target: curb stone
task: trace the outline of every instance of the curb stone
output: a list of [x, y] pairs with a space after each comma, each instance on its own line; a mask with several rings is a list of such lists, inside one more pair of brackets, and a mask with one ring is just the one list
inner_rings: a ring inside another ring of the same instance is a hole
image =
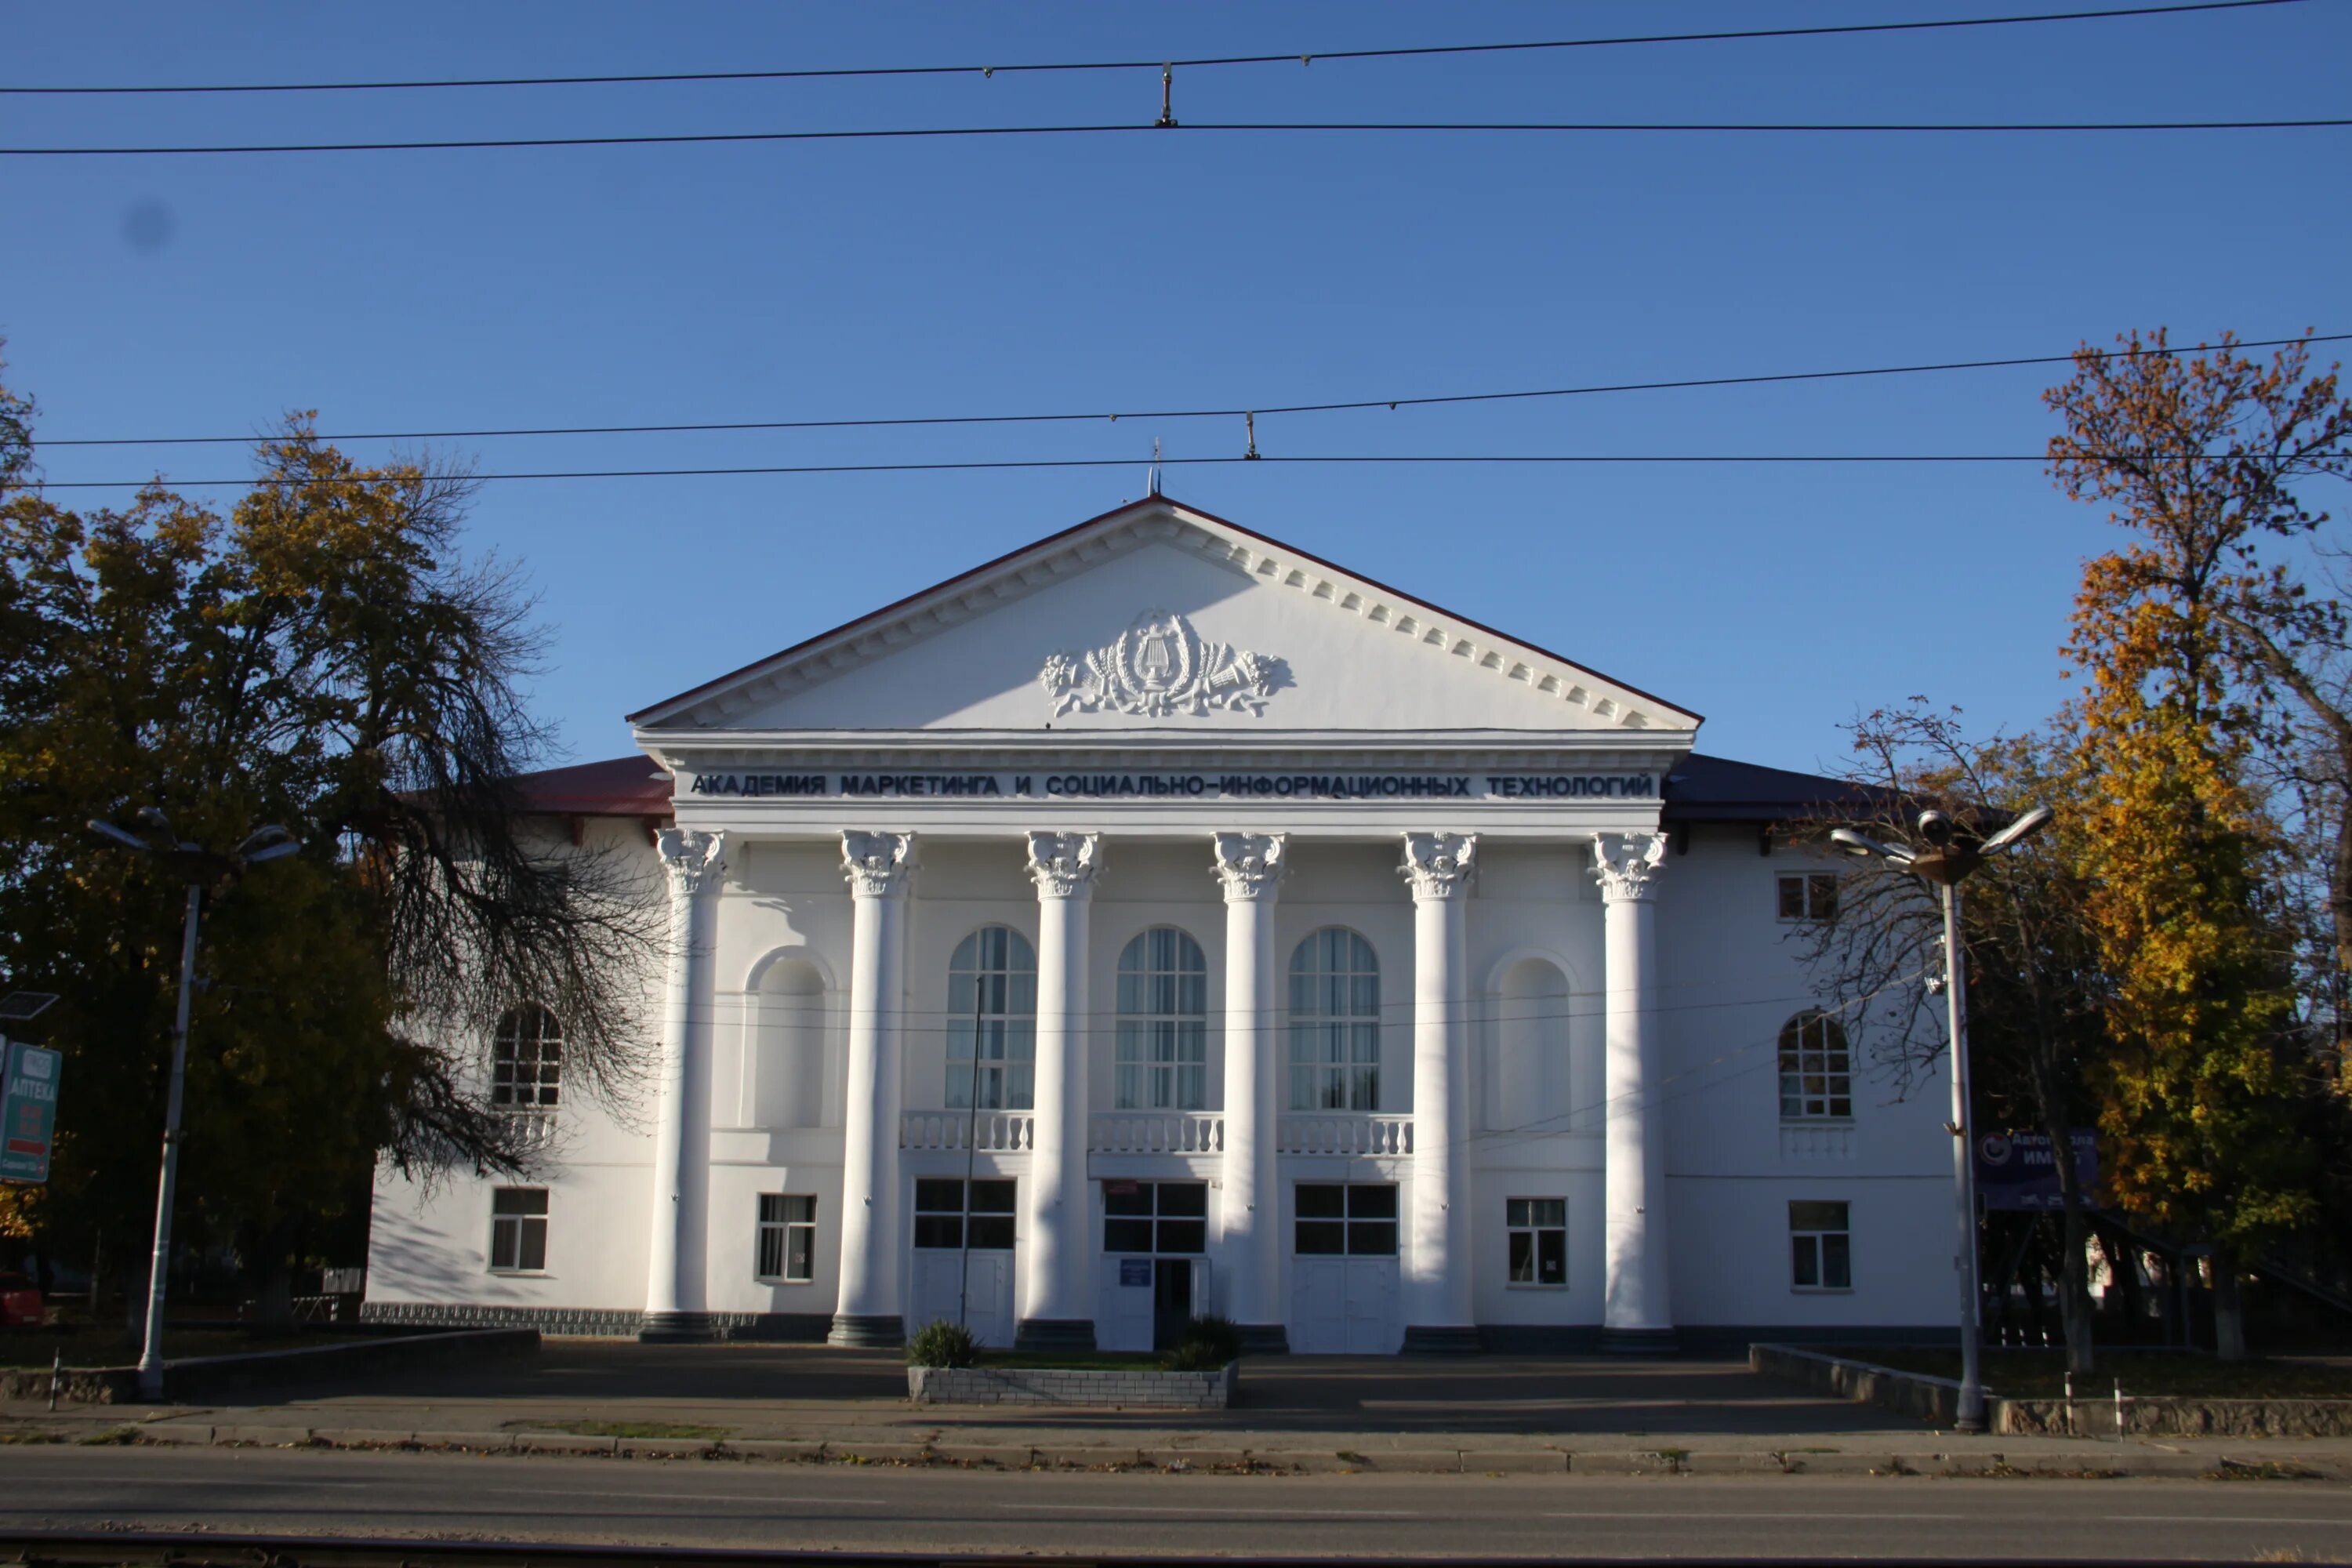
[[1459, 1454], [1459, 1468], [1464, 1474], [1567, 1474], [1567, 1455], [1556, 1450], [1513, 1449], [1496, 1451], [1465, 1450]]
[[484, 1433], [419, 1431], [407, 1435], [405, 1442], [419, 1447], [476, 1450], [485, 1452], [511, 1452], [514, 1447], [513, 1436], [503, 1433]]
[[938, 1455], [930, 1444], [880, 1441], [859, 1443], [854, 1446], [828, 1445], [825, 1458], [835, 1463], [876, 1463], [921, 1465], [932, 1462]]
[[1769, 1452], [1695, 1452], [1681, 1461], [1680, 1468], [1686, 1473], [1701, 1475], [1744, 1474], [1782, 1474], [1798, 1468], [1800, 1461], [1811, 1456], [1789, 1455], [1785, 1457]]
[[141, 1442], [176, 1446], [209, 1445], [216, 1442], [215, 1429], [208, 1426], [195, 1426], [159, 1424], [143, 1426], [138, 1429]]
[[212, 1427], [211, 1442], [216, 1445], [247, 1444], [271, 1447], [295, 1447], [309, 1444], [313, 1435], [309, 1427], [224, 1426]]
[[617, 1451], [621, 1457], [640, 1458], [708, 1458], [716, 1452], [718, 1445], [714, 1440], [670, 1437], [667, 1438], [620, 1438]]
[[1034, 1462], [1044, 1467], [1088, 1468], [1133, 1466], [1141, 1463], [1139, 1448], [1107, 1447], [1034, 1448]]
[[1575, 1451], [1566, 1456], [1570, 1474], [1627, 1475], [1670, 1475], [1677, 1473], [1676, 1461], [1657, 1451], [1635, 1452], [1595, 1452]]
[[562, 1433], [524, 1431], [514, 1435], [513, 1445], [517, 1451], [546, 1453], [594, 1455], [617, 1453], [618, 1438], [598, 1437]]
[[721, 1442], [717, 1450], [719, 1456], [754, 1459], [803, 1462], [819, 1462], [826, 1458], [826, 1445], [821, 1442], [764, 1439], [730, 1440]]
[[941, 1463], [974, 1466], [990, 1466], [1001, 1468], [1024, 1469], [1030, 1468], [1034, 1461], [1034, 1450], [1026, 1446], [1002, 1446], [949, 1444], [935, 1446], [933, 1451]]
[[1290, 1468], [1306, 1456], [1234, 1448], [1188, 1447], [1184, 1448], [1150, 1448], [1138, 1451], [1137, 1459], [1142, 1465], [1161, 1469], [1204, 1471], [1218, 1468], [1233, 1468], [1261, 1462]]

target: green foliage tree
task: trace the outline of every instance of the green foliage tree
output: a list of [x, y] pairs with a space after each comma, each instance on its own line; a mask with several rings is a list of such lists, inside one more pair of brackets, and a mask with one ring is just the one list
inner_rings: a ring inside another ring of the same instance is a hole
[[208, 888], [188, 1074], [182, 1235], [235, 1247], [258, 1277], [277, 1273], [320, 1227], [363, 1203], [373, 1156], [416, 1173], [457, 1164], [519, 1171], [534, 1158], [522, 1131], [486, 1104], [477, 1046], [506, 1006], [537, 1000], [565, 1019], [567, 1085], [628, 1105], [645, 1059], [638, 987], [661, 925], [659, 900], [617, 858], [572, 847], [558, 830], [518, 813], [509, 783], [547, 750], [517, 691], [536, 651], [530, 603], [509, 569], [459, 553], [465, 476], [414, 463], [358, 468], [297, 420], [257, 448], [260, 478], [226, 517], [155, 486], [121, 510], [70, 511], [26, 484], [0, 499], [0, 978], [62, 994], [47, 1024], [68, 1057], [53, 1182], [0, 1199], [0, 1220], [55, 1253], [142, 1258], [152, 1210], [184, 890], [155, 859], [101, 845], [81, 825], [152, 804], [167, 811], [180, 837], [226, 849], [263, 822], [283, 824], [305, 842], [301, 856], [255, 868], [243, 885]]

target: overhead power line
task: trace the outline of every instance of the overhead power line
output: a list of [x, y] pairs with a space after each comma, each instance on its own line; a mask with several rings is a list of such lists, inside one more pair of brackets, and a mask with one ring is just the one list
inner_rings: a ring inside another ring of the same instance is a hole
[[1618, 133], [1826, 134], [1854, 133], [1939, 134], [2273, 131], [2352, 127], [2352, 117], [2258, 120], [2101, 121], [1638, 122], [1357, 121], [1184, 122], [893, 128], [356, 142], [90, 146], [0, 146], [0, 157], [87, 157], [276, 154], [751, 143], [877, 140], [971, 139], [1181, 132], [1213, 133]]
[[[319, 435], [325, 441], [464, 439], [514, 437], [1114, 422], [1123, 419], [1163, 421], [1381, 410], [1668, 390], [1717, 388], [2074, 363], [2077, 353], [1953, 362], [1742, 375], [1599, 384], [1558, 387], [1282, 405], [1015, 414], [355, 432]], [[252, 445], [259, 436], [41, 438], [41, 447], [89, 447], [138, 446]], [[2123, 351], [2093, 351], [2097, 358], [2175, 356], [2209, 352], [2210, 345], [2198, 344]], [[2239, 350], [2352, 341], [2352, 332], [2234, 342]]]
[[[1653, 454], [1410, 455], [1379, 454], [973, 460], [513, 471], [477, 473], [461, 477], [485, 481], [724, 477], [1215, 466], [1241, 464], [1351, 465], [1991, 465], [2048, 462], [2048, 454]], [[308, 484], [311, 479], [278, 479], [254, 476], [234, 479], [43, 481], [40, 488], [54, 489], [137, 489], [152, 483], [172, 489]], [[2228, 453], [2136, 453], [2134, 458], [2148, 463], [2226, 461]]]
[[554, 76], [220, 84], [0, 85], [0, 95], [249, 94], [543, 87], [1004, 74], [1216, 68], [1561, 50], [1599, 47], [1895, 33], [2140, 17], [2303, 4], [2305, 0], [2202, 0], [2199, 3], [1962, 18], [1367, 49], [1316, 50], [1195, 58], [989, 64], [868, 67]]

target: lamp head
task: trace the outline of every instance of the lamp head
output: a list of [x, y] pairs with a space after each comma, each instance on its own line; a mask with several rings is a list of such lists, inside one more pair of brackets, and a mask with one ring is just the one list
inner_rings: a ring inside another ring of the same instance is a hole
[[151, 851], [152, 846], [144, 839], [104, 820], [93, 818], [87, 822], [88, 829], [117, 846], [143, 853]]
[[2054, 818], [2054, 811], [2047, 805], [2037, 805], [2014, 820], [1986, 841], [1984, 848], [1988, 854], [2021, 842], [2044, 829]]
[[1898, 867], [1908, 867], [1913, 858], [1909, 851], [1886, 845], [1851, 828], [1840, 827], [1831, 830], [1830, 840], [1849, 854], [1862, 858], [1874, 857], [1885, 859]]
[[296, 854], [301, 847], [299, 841], [285, 828], [274, 825], [262, 827], [248, 837], [236, 850], [236, 858], [247, 864], [257, 864]]
[[1917, 831], [1921, 838], [1930, 845], [1939, 848], [1947, 847], [1952, 842], [1955, 829], [1953, 819], [1942, 810], [1929, 809], [1921, 813], [1917, 820]]

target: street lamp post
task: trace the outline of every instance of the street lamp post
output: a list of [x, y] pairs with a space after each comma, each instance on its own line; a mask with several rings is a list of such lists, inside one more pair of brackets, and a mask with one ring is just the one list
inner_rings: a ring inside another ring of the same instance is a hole
[[148, 834], [145, 837], [98, 818], [88, 822], [89, 829], [117, 846], [156, 857], [186, 881], [186, 899], [172, 1058], [142, 1348], [138, 1372], [141, 1396], [151, 1401], [162, 1398], [163, 1366], [162, 1349], [173, 1204], [181, 1143], [186, 1052], [203, 891], [207, 885], [241, 873], [247, 867], [297, 853], [300, 843], [283, 827], [266, 826], [253, 833], [229, 856], [215, 854], [192, 842], [178, 840], [163, 813], [149, 806], [133, 818]]
[[1832, 830], [1832, 839], [1850, 853], [1880, 858], [1937, 887], [1942, 917], [1948, 1031], [1952, 1055], [1952, 1113], [1948, 1127], [1953, 1141], [1954, 1178], [1959, 1246], [1956, 1259], [1959, 1292], [1962, 1375], [1955, 1428], [1965, 1434], [1985, 1430], [1985, 1397], [1981, 1374], [1980, 1308], [1967, 1022], [1965, 964], [1960, 945], [1961, 882], [1990, 856], [2012, 847], [2046, 826], [2054, 815], [2047, 806], [2036, 806], [1981, 842], [1959, 836], [1950, 816], [1937, 809], [1922, 812], [1916, 824], [1922, 847], [1891, 847], [1848, 827]]

